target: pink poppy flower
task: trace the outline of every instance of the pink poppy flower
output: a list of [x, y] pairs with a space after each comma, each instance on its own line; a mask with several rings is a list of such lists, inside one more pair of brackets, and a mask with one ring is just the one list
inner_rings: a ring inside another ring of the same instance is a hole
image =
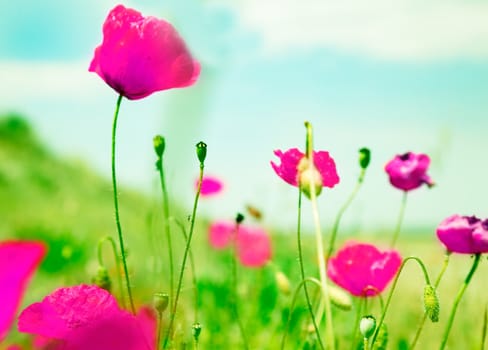
[[[223, 182], [217, 178], [212, 176], [204, 176], [202, 180], [200, 195], [204, 197], [208, 197], [220, 193], [223, 189]], [[195, 182], [195, 188], [198, 189], [199, 184], [199, 180], [198, 178]]]
[[242, 265], [248, 267], [263, 267], [271, 259], [272, 251], [270, 238], [267, 232], [262, 228], [254, 226], [240, 224], [236, 236], [236, 224], [232, 221], [218, 221], [211, 224], [209, 231], [209, 239], [211, 246], [217, 249], [222, 249], [226, 248], [235, 241], [236, 247], [237, 257]]
[[46, 248], [44, 244], [40, 242], [30, 241], [5, 241], [0, 243], [0, 342], [4, 339], [12, 323], [27, 285], [34, 272], [39, 265], [46, 252]]
[[[305, 155], [296, 148], [292, 148], [283, 153], [281, 150], [275, 150], [274, 154], [281, 160], [279, 165], [271, 161], [271, 165], [277, 175], [281, 177], [286, 182], [294, 186], [298, 186], [300, 181], [300, 173], [299, 168], [301, 163], [305, 159]], [[336, 166], [334, 161], [327, 151], [314, 151], [314, 165], [320, 176], [320, 186], [332, 188], [339, 183], [339, 177], [336, 170]]]
[[385, 170], [389, 176], [390, 183], [397, 188], [405, 191], [409, 191], [417, 188], [424, 184], [430, 187], [434, 185], [433, 181], [431, 179], [427, 174], [427, 172], [430, 162], [429, 156], [425, 154], [417, 154], [410, 152], [401, 155], [397, 155], [385, 165]]
[[448, 251], [463, 254], [469, 254], [488, 253], [488, 219], [482, 220], [474, 216], [467, 216], [453, 215], [441, 221], [436, 231], [438, 239], [442, 242]]
[[155, 316], [144, 309], [140, 311], [137, 317], [124, 310], [119, 308], [115, 299], [109, 292], [96, 286], [80, 285], [71, 287], [58, 289], [46, 297], [42, 301], [29, 306], [19, 315], [18, 331], [39, 335], [51, 339], [60, 344], [60, 349], [67, 350], [80, 350], [84, 349], [103, 350], [109, 349], [134, 350], [155, 349]]
[[369, 297], [378, 295], [383, 291], [396, 274], [401, 264], [402, 259], [398, 251], [392, 250], [381, 252], [374, 245], [361, 243], [349, 242], [342, 248], [337, 253], [334, 257], [330, 258], [328, 265], [328, 275], [336, 284], [350, 292], [353, 295], [361, 297]]
[[118, 5], [110, 11], [103, 25], [103, 43], [95, 49], [94, 55], [88, 71], [97, 73], [105, 82], [120, 94], [132, 100], [141, 99], [157, 91], [188, 86], [192, 85], [198, 78], [200, 71], [200, 64], [193, 59], [184, 42], [171, 24], [163, 20], [151, 16], [147, 17], [142, 16], [140, 12]]

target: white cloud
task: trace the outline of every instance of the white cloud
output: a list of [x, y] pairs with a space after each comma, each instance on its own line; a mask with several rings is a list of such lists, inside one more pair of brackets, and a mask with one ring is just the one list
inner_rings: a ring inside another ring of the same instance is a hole
[[314, 47], [330, 48], [348, 52], [361, 54], [381, 59], [406, 61], [433, 60], [456, 57], [481, 58], [488, 58], [488, 3], [484, 2], [445, 1], [437, 0], [373, 0], [369, 1], [355, 0], [332, 1], [328, 0], [238, 0], [224, 3], [234, 7], [243, 26], [261, 35], [266, 53], [277, 53]]

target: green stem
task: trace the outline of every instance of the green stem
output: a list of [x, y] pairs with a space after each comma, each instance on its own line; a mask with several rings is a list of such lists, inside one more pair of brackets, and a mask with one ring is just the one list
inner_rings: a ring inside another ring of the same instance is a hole
[[[281, 341], [281, 345], [280, 349], [283, 350], [285, 346], [287, 334], [288, 334], [289, 327], [297, 299], [300, 288], [306, 288], [306, 282], [310, 282], [316, 284], [321, 290], [321, 282], [314, 278], [307, 277], [301, 281], [295, 290], [292, 300], [292, 302], [288, 316], [288, 317], [285, 330]], [[319, 335], [317, 332], [318, 339], [320, 339]]]
[[128, 270], [127, 265], [123, 238], [119, 214], [118, 197], [116, 177], [115, 155], [116, 153], [116, 137], [117, 121], [120, 107], [123, 96], [119, 95], [117, 100], [116, 107], [114, 115], [112, 133], [112, 152], [111, 157], [112, 169], [112, 178], [113, 190], [115, 213], [115, 217], [119, 241], [122, 260], [123, 264], [125, 279], [127, 287], [128, 296], [132, 313], [135, 314], [135, 309], [131, 290]]
[[416, 261], [421, 268], [424, 275], [425, 283], [430, 285], [430, 279], [425, 266], [421, 259], [415, 256], [406, 257], [402, 262], [393, 282], [390, 292], [387, 299], [386, 303], [375, 331], [372, 338], [371, 346], [374, 346], [375, 341], [384, 320], [387, 312], [394, 292], [401, 273], [404, 267], [408, 261], [412, 260]]
[[175, 298], [171, 312], [170, 321], [166, 333], [163, 345], [163, 350], [167, 347], [170, 335], [172, 331], [173, 326], [177, 309], [177, 306], [182, 285], [184, 272], [186, 266], [186, 262], [188, 258], [190, 247], [191, 242], [194, 230], [195, 220], [198, 202], [201, 190], [201, 186], [203, 177], [204, 167], [204, 163], [200, 161], [200, 166], [199, 183], [192, 210], [190, 228], [188, 237], [185, 248], [182, 262], [179, 275]]
[[236, 223], [235, 230], [233, 236], [233, 253], [231, 257], [231, 282], [233, 289], [233, 297], [232, 310], [242, 338], [243, 344], [244, 349], [249, 349], [249, 345], [243, 325], [241, 320], [239, 316], [238, 307], [238, 289], [237, 266], [236, 258], [237, 256], [237, 235], [239, 228], [239, 223]]
[[[303, 254], [301, 240], [301, 213], [302, 193], [299, 189], [298, 206], [297, 231], [297, 237], [298, 257], [300, 269], [301, 279], [303, 282], [306, 278], [305, 275], [305, 271], [303, 261]], [[319, 344], [321, 349], [324, 350], [324, 346], [321, 338], [320, 333], [313, 310], [312, 303], [311, 303], [307, 285], [304, 283], [303, 288], [304, 292], [307, 306], [317, 338]]]
[[123, 297], [123, 285], [120, 274], [121, 270], [120, 265], [120, 261], [119, 257], [117, 253], [116, 244], [112, 237], [106, 236], [99, 240], [97, 247], [97, 253], [98, 261], [100, 266], [104, 266], [102, 254], [102, 245], [106, 240], [110, 243], [114, 257], [116, 271], [117, 281], [120, 291], [120, 295], [122, 302], [123, 307], [126, 307], [125, 299]]
[[158, 311], [158, 316], [157, 323], [158, 321], [157, 336], [157, 344], [156, 348], [159, 348], [161, 342], [162, 324], [162, 312]]
[[[414, 350], [417, 344], [419, 338], [424, 326], [425, 322], [427, 318], [427, 314], [425, 311], [424, 313], [420, 323], [410, 347], [409, 348], [410, 350]], [[449, 251], [445, 256], [444, 263], [442, 268], [434, 284], [434, 287], [437, 291], [437, 287], [438, 287], [443, 276], [447, 268], [449, 260], [450, 255]]]
[[481, 255], [480, 253], [476, 253], [473, 264], [460, 289], [456, 297], [453, 305], [451, 311], [445, 331], [443, 336], [441, 345], [440, 350], [444, 349], [446, 345], [448, 338], [459, 303], [477, 268], [478, 267]]
[[363, 348], [364, 350], [368, 350], [369, 348], [368, 338], [364, 337], [363, 340]]
[[[358, 332], [359, 328], [360, 321], [363, 314], [363, 309], [365, 308], [366, 302], [366, 298], [359, 298], [358, 306], [357, 308], [356, 317], [351, 335], [350, 337], [351, 341], [351, 350], [357, 349], [356, 348], [356, 336]], [[367, 348], [364, 349], [367, 350]]]
[[396, 226], [390, 246], [392, 248], [394, 247], [398, 238], [401, 228], [405, 212], [408, 192], [404, 190], [402, 197], [399, 214], [398, 217]]
[[169, 305], [172, 305], [174, 289], [174, 263], [170, 230], [169, 220], [170, 216], [169, 205], [168, 193], [166, 185], [163, 167], [163, 160], [162, 155], [158, 160], [158, 166], [160, 178], [161, 187], [162, 191], [163, 203], [164, 228], [168, 246], [169, 274], [169, 282], [170, 286], [169, 299]]
[[342, 216], [347, 209], [350, 205], [357, 194], [363, 182], [364, 177], [366, 169], [362, 169], [359, 176], [355, 187], [346, 201], [339, 210], [336, 217], [333, 227], [331, 235], [327, 252], [326, 259], [328, 260], [332, 254], [334, 250], [335, 242], [339, 226]]

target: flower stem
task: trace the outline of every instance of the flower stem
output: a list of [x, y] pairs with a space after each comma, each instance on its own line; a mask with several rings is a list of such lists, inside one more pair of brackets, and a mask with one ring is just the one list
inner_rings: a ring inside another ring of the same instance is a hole
[[[423, 316], [420, 323], [410, 347], [409, 348], [410, 350], [414, 350], [416, 346], [417, 342], [422, 331], [426, 320], [427, 318], [427, 312], [424, 312]], [[434, 284], [434, 288], [437, 289], [444, 274], [447, 268], [449, 260], [450, 254], [450, 252], [447, 252], [445, 256], [444, 263], [442, 268]]]
[[122, 302], [123, 307], [125, 308], [126, 306], [125, 300], [123, 297], [123, 284], [121, 278], [120, 272], [121, 272], [119, 255], [118, 256], [115, 242], [112, 237], [108, 236], [106, 236], [99, 240], [97, 248], [97, 253], [98, 261], [100, 266], [103, 266], [102, 248], [102, 244], [106, 241], [110, 243], [114, 257], [115, 263], [116, 272], [117, 280], [119, 287], [120, 291], [120, 295]]
[[[357, 307], [356, 318], [354, 324], [352, 333], [350, 337], [351, 341], [351, 350], [357, 349], [356, 344], [356, 335], [359, 329], [359, 326], [361, 318], [363, 314], [363, 309], [365, 309], [366, 305], [366, 298], [359, 298]], [[367, 347], [363, 349], [367, 350]]]
[[[301, 239], [301, 213], [302, 193], [299, 189], [298, 206], [297, 231], [297, 237], [298, 257], [300, 269], [301, 279], [303, 282], [306, 278], [305, 275], [305, 271], [303, 261], [303, 255]], [[324, 350], [324, 346], [321, 338], [320, 333], [313, 310], [307, 285], [304, 283], [303, 288], [308, 309], [317, 338], [319, 344], [321, 349]]]
[[407, 200], [407, 196], [408, 192], [404, 190], [402, 197], [399, 214], [398, 217], [396, 226], [390, 246], [392, 249], [395, 245], [399, 235], [403, 221], [404, 216], [406, 207]]
[[190, 246], [194, 230], [195, 220], [198, 202], [201, 190], [201, 186], [203, 177], [204, 169], [204, 162], [201, 160], [200, 165], [199, 183], [195, 197], [193, 208], [191, 216], [190, 228], [184, 252], [178, 280], [174, 303], [173, 303], [170, 317], [170, 321], [167, 329], [163, 345], [163, 350], [167, 347], [170, 335], [172, 331], [173, 326], [177, 309], [177, 306], [181, 290], [186, 263], [189, 254]]
[[394, 292], [401, 273], [404, 267], [408, 261], [412, 260], [416, 261], [421, 268], [424, 275], [425, 283], [430, 285], [430, 279], [428, 273], [424, 264], [421, 259], [415, 256], [406, 257], [402, 262], [393, 282], [392, 286], [382, 313], [371, 341], [371, 346], [374, 346], [375, 341], [384, 320], [387, 312]]
[[460, 289], [456, 297], [453, 305], [451, 311], [445, 331], [443, 336], [441, 345], [440, 350], [444, 349], [446, 345], [448, 338], [459, 303], [477, 268], [478, 267], [481, 255], [480, 253], [476, 253], [473, 264]]
[[165, 180], [163, 165], [163, 156], [161, 155], [158, 160], [158, 167], [162, 192], [163, 202], [164, 229], [168, 247], [169, 275], [169, 283], [170, 287], [169, 296], [169, 305], [172, 305], [174, 289], [174, 263], [170, 230], [169, 218], [170, 218], [169, 204], [168, 193]]
[[116, 103], [116, 107], [114, 115], [112, 133], [112, 152], [111, 156], [112, 172], [112, 178], [113, 190], [115, 213], [115, 217], [119, 241], [122, 260], [123, 264], [125, 279], [127, 287], [127, 291], [131, 309], [132, 313], [135, 314], [135, 309], [131, 289], [126, 259], [125, 252], [122, 230], [120, 222], [118, 200], [118, 196], [116, 178], [115, 153], [116, 155], [116, 137], [117, 121], [120, 107], [123, 96], [119, 95]]

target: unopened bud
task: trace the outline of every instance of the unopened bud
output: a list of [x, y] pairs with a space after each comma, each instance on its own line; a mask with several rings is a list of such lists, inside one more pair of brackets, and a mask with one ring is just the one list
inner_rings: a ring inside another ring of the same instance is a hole
[[278, 270], [275, 274], [275, 280], [279, 291], [286, 295], [288, 295], [291, 293], [291, 289], [290, 282], [286, 275], [282, 272]]
[[192, 334], [196, 342], [197, 342], [202, 329], [202, 328], [201, 324], [197, 322], [192, 325]]
[[299, 183], [301, 191], [309, 198], [311, 198], [311, 190], [315, 191], [315, 195], [317, 196], [321, 193], [322, 189], [322, 178], [320, 173], [307, 157], [303, 157], [300, 161], [298, 165]]
[[243, 214], [241, 213], [237, 213], [235, 220], [236, 223], [238, 224], [242, 223], [245, 218]]
[[154, 149], [158, 157], [158, 158], [162, 158], [163, 155], [165, 150], [165, 138], [160, 135], [156, 135], [153, 139], [153, 141]]
[[196, 146], [197, 157], [201, 164], [203, 164], [206, 158], [207, 152], [207, 145], [203, 142], [199, 142]]
[[169, 296], [167, 293], [157, 292], [153, 294], [153, 305], [157, 312], [161, 314], [167, 309], [169, 302]]
[[93, 278], [92, 281], [93, 283], [101, 288], [106, 290], [110, 292], [111, 288], [111, 281], [106, 268], [102, 266], [99, 266], [96, 274]]
[[364, 316], [361, 318], [359, 328], [360, 328], [360, 332], [363, 336], [363, 337], [368, 339], [369, 338], [373, 335], [376, 328], [376, 320], [373, 316], [369, 315], [368, 316]]
[[424, 287], [424, 306], [425, 312], [429, 318], [433, 322], [439, 322], [440, 305], [437, 293], [435, 289], [432, 285], [429, 284]]
[[332, 303], [336, 306], [343, 310], [348, 311], [352, 308], [352, 301], [350, 295], [341, 289], [333, 285], [329, 285], [328, 288], [329, 296]]
[[366, 169], [369, 165], [371, 158], [371, 153], [369, 149], [364, 147], [359, 150], [359, 164], [362, 169]]

